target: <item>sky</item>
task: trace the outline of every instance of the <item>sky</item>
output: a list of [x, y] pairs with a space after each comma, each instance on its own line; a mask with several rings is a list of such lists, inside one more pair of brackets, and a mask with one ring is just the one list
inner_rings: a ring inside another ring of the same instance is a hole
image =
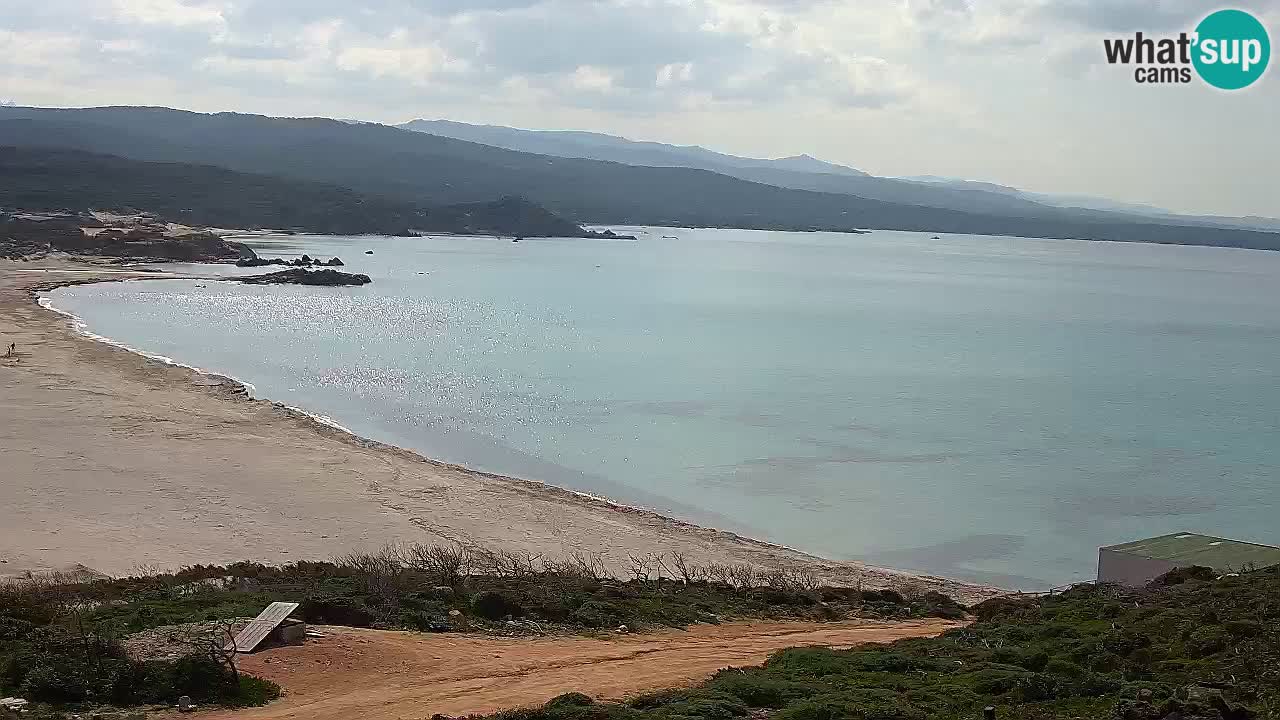
[[[1197, 213], [1280, 216], [1280, 72], [1273, 70], [1247, 90], [1224, 93], [1204, 85], [1138, 85], [1129, 69], [1105, 64], [1103, 38], [1190, 31], [1205, 14], [1222, 6], [1196, 0], [0, 0], [0, 102], [43, 106], [158, 105], [210, 112], [228, 110], [286, 116], [320, 116], [396, 123], [420, 117], [541, 129], [590, 130], [766, 158], [805, 153], [884, 176], [933, 175], [990, 181], [1036, 191], [1094, 195]], [[1252, 12], [1280, 40], [1280, 0], [1236, 0], [1233, 6]]]

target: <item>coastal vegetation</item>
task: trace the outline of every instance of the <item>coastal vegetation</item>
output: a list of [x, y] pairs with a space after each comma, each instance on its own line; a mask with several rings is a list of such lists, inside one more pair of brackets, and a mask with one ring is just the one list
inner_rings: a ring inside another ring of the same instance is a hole
[[267, 702], [279, 691], [272, 684], [239, 674], [197, 643], [184, 656], [160, 660], [131, 658], [122, 639], [152, 628], [218, 622], [251, 616], [273, 600], [299, 600], [301, 614], [312, 623], [439, 632], [472, 631], [507, 634], [620, 632], [749, 618], [798, 619], [968, 617], [975, 621], [936, 637], [848, 649], [796, 648], [777, 653], [759, 667], [725, 669], [697, 688], [657, 692], [618, 703], [595, 702], [586, 694], [564, 695], [539, 708], [502, 712], [494, 720], [637, 720], [771, 718], [786, 720], [957, 720], [982, 717], [983, 707], [995, 707], [998, 717], [1049, 720], [1073, 718], [1245, 720], [1278, 717], [1280, 710], [1280, 573], [1276, 568], [1222, 576], [1203, 568], [1173, 571], [1143, 590], [1081, 584], [1060, 594], [995, 598], [966, 609], [934, 592], [911, 598], [892, 590], [823, 587], [805, 573], [763, 572], [744, 566], [693, 566], [683, 556], [634, 557], [628, 580], [609, 576], [598, 559], [582, 556], [553, 561], [521, 554], [450, 546], [399, 545], [322, 562], [273, 567], [249, 563], [86, 581], [33, 578], [4, 585], [0, 597], [0, 693], [16, 694], [59, 708], [170, 703], [183, 693], [201, 702], [234, 706]]
[[620, 632], [749, 618], [832, 620], [859, 617], [890, 619], [964, 616], [960, 605], [936, 592], [908, 598], [897, 591], [823, 587], [804, 572], [762, 572], [749, 566], [695, 565], [679, 554], [636, 557], [625, 581], [607, 572], [601, 558], [582, 555], [556, 560], [504, 551], [454, 546], [394, 545], [373, 553], [355, 553], [327, 562], [302, 562], [280, 568], [245, 562], [225, 567], [199, 566], [168, 573], [138, 571], [132, 578], [87, 580], [43, 575], [0, 584], [0, 696], [13, 695], [57, 706], [129, 706], [172, 703], [183, 694], [205, 704], [239, 705], [262, 704], [279, 693], [272, 684], [235, 672], [206, 637], [195, 639], [173, 659], [138, 658], [126, 651], [129, 637], [156, 628], [210, 626], [254, 616], [271, 601], [300, 601], [300, 614], [310, 623], [437, 632], [470, 631], [511, 634]]
[[1173, 571], [1144, 589], [1083, 585], [1045, 597], [996, 598], [970, 608], [977, 621], [934, 638], [902, 640], [888, 646], [864, 646], [851, 649], [799, 648], [780, 651], [759, 667], [725, 669], [699, 687], [648, 694], [622, 703], [596, 703], [580, 692], [561, 696], [540, 708], [500, 713], [494, 720], [671, 720], [675, 718], [809, 720], [977, 720], [988, 706], [996, 709], [996, 717], [1023, 720], [1240, 720], [1280, 718], [1280, 571], [1273, 569], [1220, 576], [1204, 567]]

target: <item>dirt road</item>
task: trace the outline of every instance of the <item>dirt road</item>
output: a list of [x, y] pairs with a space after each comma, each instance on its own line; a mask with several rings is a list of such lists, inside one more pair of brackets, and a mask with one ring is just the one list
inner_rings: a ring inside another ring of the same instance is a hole
[[900, 623], [857, 621], [816, 625], [811, 623], [736, 623], [606, 639], [575, 637], [543, 638], [505, 638], [447, 634], [435, 635], [342, 628], [320, 628], [328, 637], [310, 640], [305, 646], [273, 649], [242, 658], [242, 669], [281, 684], [284, 697], [267, 707], [248, 711], [201, 714], [205, 720], [257, 720], [294, 718], [312, 720], [406, 720], [431, 717], [435, 712], [455, 716], [540, 704], [566, 691], [584, 691], [599, 698], [619, 698], [657, 689], [684, 686], [703, 680], [721, 668], [757, 664], [781, 648], [811, 645], [843, 647], [866, 642], [887, 642], [902, 638], [934, 635], [956, 625], [943, 620]]

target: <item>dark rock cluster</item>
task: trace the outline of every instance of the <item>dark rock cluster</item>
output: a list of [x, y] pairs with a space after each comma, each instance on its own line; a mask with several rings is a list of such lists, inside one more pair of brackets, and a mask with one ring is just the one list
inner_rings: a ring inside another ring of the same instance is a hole
[[272, 265], [298, 267], [320, 267], [324, 266], [335, 267], [346, 265], [340, 258], [334, 257], [327, 261], [317, 258], [313, 258], [305, 254], [300, 258], [290, 261], [279, 258], [264, 258], [256, 256], [249, 258], [241, 258], [236, 264], [241, 267], [258, 267]]
[[372, 281], [367, 275], [348, 273], [330, 269], [316, 270], [308, 270], [301, 267], [262, 275], [228, 279], [250, 284], [294, 284], [314, 286], [358, 286], [367, 284]]

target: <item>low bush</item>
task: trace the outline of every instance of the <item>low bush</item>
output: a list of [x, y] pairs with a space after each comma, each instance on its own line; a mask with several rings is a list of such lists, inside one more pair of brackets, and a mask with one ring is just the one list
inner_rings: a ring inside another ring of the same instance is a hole
[[523, 608], [518, 600], [511, 594], [503, 591], [489, 590], [477, 594], [473, 599], [471, 605], [476, 615], [487, 620], [498, 620], [508, 617], [520, 617], [523, 613]]
[[[866, 646], [845, 650], [798, 648], [776, 652], [760, 667], [724, 669], [698, 688], [648, 694], [623, 705], [605, 703], [554, 712], [546, 707], [518, 720], [642, 720], [766, 718], [773, 720], [978, 720], [985, 706], [997, 706], [998, 717], [1025, 720], [1271, 720], [1280, 714], [1280, 568], [1220, 578], [1203, 573], [1184, 573], [1179, 582], [1160, 582], [1140, 591], [1110, 586], [1078, 588], [1058, 595], [984, 603], [980, 609], [983, 620], [936, 637], [900, 641], [890, 646]], [[820, 598], [850, 597], [824, 591]]]

